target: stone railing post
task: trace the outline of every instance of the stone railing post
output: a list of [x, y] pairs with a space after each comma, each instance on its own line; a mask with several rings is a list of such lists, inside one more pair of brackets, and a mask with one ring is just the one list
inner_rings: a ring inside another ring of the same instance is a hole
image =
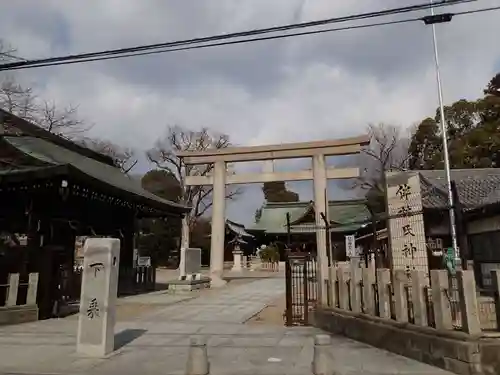
[[391, 319], [391, 311], [389, 294], [388, 285], [390, 285], [390, 269], [377, 269], [377, 285], [379, 304], [379, 314], [381, 318]]
[[29, 305], [32, 305], [37, 304], [37, 293], [39, 274], [37, 273], [30, 273], [29, 276], [28, 287], [26, 303]]
[[339, 307], [345, 310], [349, 310], [349, 294], [348, 281], [350, 277], [348, 270], [340, 266], [337, 270], [337, 276], [339, 288]]
[[337, 294], [337, 287], [336, 289], [337, 281], [337, 273], [338, 267], [334, 266], [331, 266], [329, 270], [330, 290], [330, 307], [336, 307], [339, 300], [339, 296]]
[[207, 349], [206, 340], [202, 338], [191, 338], [186, 366], [186, 375], [209, 375], [210, 371], [210, 367], [208, 359], [208, 354]]
[[375, 284], [374, 269], [370, 268], [363, 268], [362, 270], [363, 298], [364, 310], [363, 312], [370, 315], [375, 315], [375, 301], [373, 285]]
[[405, 270], [395, 270], [394, 273], [393, 287], [394, 295], [395, 309], [395, 313], [396, 321], [401, 322], [408, 322], [408, 303], [405, 291], [405, 287], [408, 283], [408, 278]]
[[428, 282], [426, 281], [427, 279], [425, 272], [421, 271], [414, 270], [411, 274], [412, 293], [412, 297], [414, 320], [414, 324], [421, 326], [428, 326], [427, 311], [427, 300], [428, 298], [426, 289]]
[[333, 358], [331, 352], [331, 337], [325, 334], [319, 334], [321, 335], [316, 335], [314, 339], [313, 358], [311, 366], [313, 375], [334, 375], [338, 374], [334, 369], [334, 363]]
[[358, 267], [353, 266], [350, 271], [351, 275], [350, 282], [350, 291], [351, 309], [353, 312], [360, 313], [361, 311], [361, 289], [360, 287], [362, 275], [362, 269]]
[[477, 334], [481, 333], [481, 326], [479, 318], [479, 311], [477, 297], [476, 286], [474, 272], [471, 270], [458, 270], [457, 275], [459, 296], [459, 300], [462, 322], [462, 330], [469, 334]]
[[19, 286], [19, 273], [15, 273], [13, 274], [9, 274], [9, 284], [7, 294], [6, 306], [16, 306]]
[[435, 324], [437, 329], [442, 329], [449, 330], [453, 329], [451, 313], [451, 307], [449, 297], [447, 294], [449, 285], [448, 274], [448, 270], [430, 270], [431, 280], [431, 290]]

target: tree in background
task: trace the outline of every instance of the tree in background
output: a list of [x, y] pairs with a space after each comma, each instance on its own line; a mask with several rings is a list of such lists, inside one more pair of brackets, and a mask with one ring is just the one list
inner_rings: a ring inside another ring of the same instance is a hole
[[[50, 132], [71, 140], [95, 151], [109, 156], [115, 161], [115, 165], [125, 173], [129, 173], [137, 163], [133, 150], [119, 146], [109, 141], [88, 137], [87, 133], [93, 127], [79, 116], [77, 106], [71, 105], [62, 108], [58, 106], [56, 102], [43, 99], [38, 96], [31, 87], [26, 87], [17, 82], [14, 75], [8, 75], [0, 80], [0, 108], [5, 110], [19, 117], [29, 121]], [[19, 58], [15, 57], [16, 50], [8, 45], [0, 39], [0, 61], [11, 61]]]
[[362, 150], [359, 156], [358, 163], [360, 166], [360, 175], [354, 182], [354, 184], [341, 184], [342, 188], [351, 189], [356, 188], [366, 197], [371, 209], [377, 213], [385, 211], [385, 172], [403, 170], [408, 167], [408, 146], [412, 129], [406, 129], [390, 124], [381, 123], [376, 125], [370, 123], [367, 127], [367, 132], [371, 140], [370, 145]]
[[275, 181], [273, 182], [267, 182], [263, 184], [262, 190], [264, 194], [265, 200], [268, 202], [299, 202], [299, 194], [295, 192], [288, 190], [284, 181]]
[[[227, 135], [214, 133], [205, 127], [199, 131], [194, 131], [178, 126], [169, 126], [167, 130], [167, 134], [164, 138], [157, 141], [155, 147], [147, 152], [147, 156], [150, 161], [155, 164], [158, 169], [165, 171], [174, 176], [179, 183], [182, 193], [179, 201], [193, 208], [188, 217], [188, 221], [191, 233], [198, 219], [206, 214], [212, 205], [212, 198], [213, 186], [186, 186], [185, 181], [185, 175], [209, 176], [213, 170], [213, 164], [199, 165], [185, 165], [181, 159], [177, 157], [177, 153], [183, 151], [201, 151], [213, 149], [221, 149], [226, 148], [231, 145]], [[236, 199], [242, 190], [227, 187], [226, 194], [226, 200], [232, 200]]]
[[[444, 108], [448, 131], [448, 144], [451, 168], [475, 168], [500, 167], [500, 73], [490, 80], [484, 91], [484, 96], [475, 101], [470, 101], [462, 99]], [[410, 160], [410, 168], [415, 169], [442, 169], [444, 165], [440, 123], [440, 112], [438, 108], [434, 118], [426, 118], [419, 125], [413, 137], [409, 148]]]

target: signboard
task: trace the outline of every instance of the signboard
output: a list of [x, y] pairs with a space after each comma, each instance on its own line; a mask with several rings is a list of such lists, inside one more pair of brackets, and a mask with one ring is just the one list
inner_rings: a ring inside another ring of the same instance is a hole
[[346, 252], [346, 256], [350, 258], [356, 256], [355, 241], [355, 236], [353, 235], [346, 235], [345, 238], [345, 244]]
[[137, 264], [138, 267], [150, 267], [151, 265], [151, 257], [147, 256], [141, 256], [143, 257], [138, 257]]

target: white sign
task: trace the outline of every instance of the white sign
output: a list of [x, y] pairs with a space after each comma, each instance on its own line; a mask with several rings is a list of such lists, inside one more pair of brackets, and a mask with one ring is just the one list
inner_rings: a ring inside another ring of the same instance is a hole
[[138, 257], [137, 264], [138, 267], [150, 267], [151, 265], [151, 257], [147, 256], [141, 256], [143, 257]]
[[355, 243], [355, 239], [354, 235], [346, 235], [345, 238], [345, 244], [346, 252], [346, 256], [350, 258], [356, 256]]

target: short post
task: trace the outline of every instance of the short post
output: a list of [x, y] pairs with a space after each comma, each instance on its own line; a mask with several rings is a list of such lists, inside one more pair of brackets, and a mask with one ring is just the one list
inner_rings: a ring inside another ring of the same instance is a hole
[[349, 279], [349, 275], [348, 270], [344, 269], [343, 267], [339, 267], [338, 269], [337, 267], [337, 276], [339, 288], [339, 306], [341, 309], [348, 310], [349, 308], [349, 291], [347, 283]]
[[351, 307], [352, 311], [357, 313], [361, 313], [361, 287], [360, 289], [362, 274], [362, 269], [358, 267], [354, 266], [351, 269], [350, 293]]
[[364, 313], [371, 315], [375, 315], [375, 300], [373, 286], [375, 282], [374, 271], [372, 268], [362, 268], [363, 299], [364, 309]]
[[314, 341], [313, 356], [312, 365], [312, 375], [336, 375], [337, 373], [334, 369], [334, 365], [333, 358], [331, 352], [331, 339], [329, 335], [324, 334], [320, 334], [315, 336]]
[[120, 240], [112, 238], [90, 238], [85, 241], [80, 306], [80, 311], [77, 336], [77, 353], [94, 357], [104, 357], [114, 351], [114, 337], [115, 315], [117, 294], [120, 250]]
[[12, 273], [14, 274], [9, 274], [9, 284], [7, 293], [7, 297], [6, 306], [16, 306], [19, 286], [19, 273]]
[[210, 371], [210, 367], [208, 359], [208, 354], [207, 349], [206, 340], [202, 338], [191, 338], [186, 366], [186, 375], [209, 375]]
[[329, 269], [330, 289], [330, 307], [336, 307], [337, 305], [338, 300], [339, 296], [337, 294], [337, 290], [336, 286], [337, 282], [337, 267], [333, 266], [332, 265]]
[[394, 270], [394, 283], [393, 287], [394, 291], [395, 313], [396, 321], [401, 322], [408, 322], [408, 303], [405, 292], [405, 288], [408, 280], [407, 275], [405, 270]]
[[427, 279], [424, 271], [413, 270], [411, 274], [412, 292], [412, 296], [414, 319], [414, 324], [421, 326], [428, 326], [427, 311], [427, 300], [428, 298], [426, 290], [427, 283], [426, 280]]
[[240, 272], [242, 271], [242, 256], [243, 252], [239, 249], [239, 245], [237, 248], [238, 249], [233, 250], [233, 265], [231, 271]]
[[28, 287], [26, 303], [29, 305], [33, 305], [37, 303], [37, 293], [39, 274], [37, 273], [30, 273], [29, 276]]
[[474, 272], [471, 270], [458, 270], [457, 275], [458, 282], [459, 300], [462, 322], [462, 330], [469, 334], [477, 334], [481, 333], [481, 326], [479, 318], [479, 311], [477, 297], [476, 286]]
[[432, 297], [435, 322], [437, 329], [442, 329], [449, 330], [453, 329], [451, 313], [451, 307], [449, 299], [446, 293], [449, 286], [448, 279], [448, 270], [430, 270], [431, 279]]
[[388, 287], [390, 284], [390, 269], [377, 269], [377, 285], [379, 304], [379, 314], [381, 318], [391, 319], [391, 311]]
[[498, 270], [492, 270], [491, 273], [493, 290], [494, 290], [495, 309], [496, 315], [497, 328], [500, 329], [500, 270], [496, 269]]

